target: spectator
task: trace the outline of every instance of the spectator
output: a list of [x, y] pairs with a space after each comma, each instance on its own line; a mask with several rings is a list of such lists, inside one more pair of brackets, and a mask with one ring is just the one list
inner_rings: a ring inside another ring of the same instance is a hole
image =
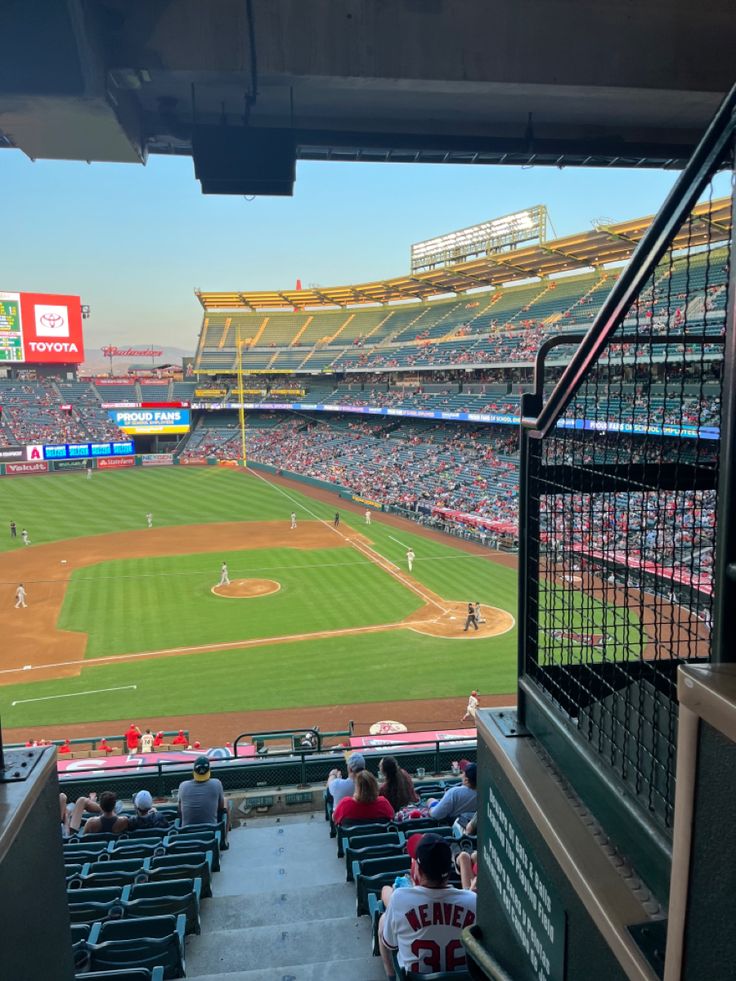
[[182, 826], [193, 824], [210, 824], [218, 821], [226, 811], [223, 786], [220, 780], [211, 777], [210, 760], [205, 756], [201, 756], [196, 759], [193, 769], [193, 779], [182, 782], [178, 789], [178, 808]]
[[399, 767], [397, 760], [391, 756], [386, 756], [379, 763], [379, 773], [383, 776], [384, 780], [379, 789], [379, 793], [389, 801], [395, 811], [399, 811], [404, 807], [419, 800], [418, 795], [414, 787], [413, 780], [406, 770]]
[[471, 820], [477, 809], [477, 795], [476, 788], [477, 768], [475, 763], [468, 763], [464, 770], [462, 783], [448, 789], [440, 800], [430, 799], [427, 803], [430, 817], [437, 819], [447, 819], [454, 820], [459, 819], [462, 824], [466, 824]]
[[138, 747], [138, 740], [141, 735], [141, 731], [135, 723], [131, 722], [131, 723], [124, 735], [128, 752], [130, 754], [136, 754]]
[[154, 806], [151, 794], [148, 790], [142, 790], [137, 793], [133, 799], [133, 804], [136, 812], [135, 816], [129, 822], [129, 826], [130, 830], [137, 830], [143, 828], [150, 828], [167, 827], [170, 823], [165, 815], [158, 812]]
[[98, 745], [98, 749], [103, 751], [107, 754], [111, 754], [117, 751], [116, 749], [108, 744], [106, 737], [102, 737]]
[[342, 799], [353, 795], [355, 789], [354, 776], [365, 769], [365, 760], [363, 755], [359, 753], [354, 753], [347, 759], [347, 768], [348, 774], [347, 778], [343, 778], [340, 769], [336, 768], [329, 773], [327, 784], [327, 792], [332, 795], [334, 809]]
[[101, 794], [99, 802], [102, 813], [99, 817], [94, 817], [88, 820], [84, 828], [84, 834], [101, 832], [119, 834], [127, 830], [129, 826], [129, 821], [127, 817], [116, 813], [117, 796], [113, 791], [106, 791]]
[[337, 826], [346, 820], [391, 820], [394, 815], [394, 809], [388, 800], [379, 794], [378, 782], [373, 774], [364, 769], [356, 773], [354, 780], [355, 788], [353, 797], [343, 797], [333, 812], [333, 821]]
[[466, 966], [464, 949], [460, 939], [461, 930], [475, 922], [476, 893], [448, 885], [448, 880], [452, 867], [452, 854], [450, 845], [443, 837], [431, 833], [412, 835], [406, 848], [412, 859], [410, 876], [414, 885], [393, 890], [389, 885], [381, 891], [386, 910], [379, 920], [378, 930], [379, 944], [386, 974], [389, 979], [395, 978], [393, 951], [397, 954], [398, 965], [409, 975], [461, 970]]
[[59, 797], [61, 817], [61, 829], [62, 839], [79, 832], [84, 812], [101, 814], [101, 808], [96, 799], [96, 795], [93, 791], [88, 797], [79, 797], [73, 805], [69, 804], [65, 793], [60, 793]]
[[58, 754], [71, 754], [72, 750], [70, 739], [67, 737], [62, 745], [58, 749]]

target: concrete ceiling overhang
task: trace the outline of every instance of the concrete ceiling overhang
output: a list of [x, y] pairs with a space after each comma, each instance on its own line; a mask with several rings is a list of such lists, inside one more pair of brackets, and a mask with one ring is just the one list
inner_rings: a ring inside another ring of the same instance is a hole
[[221, 127], [254, 141], [263, 129], [288, 131], [297, 159], [367, 160], [654, 167], [680, 167], [733, 82], [736, 21], [732, 0], [703, 0], [696, 8], [687, 0], [352, 0], [50, 0], [5, 0], [3, 7], [3, 59], [0, 63], [0, 146], [17, 147], [33, 158], [144, 161], [149, 153], [190, 154], [197, 127]]

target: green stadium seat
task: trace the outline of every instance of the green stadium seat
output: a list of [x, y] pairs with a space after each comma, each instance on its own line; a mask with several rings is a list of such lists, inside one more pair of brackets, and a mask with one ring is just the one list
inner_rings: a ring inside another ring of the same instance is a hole
[[83, 965], [86, 959], [86, 946], [90, 930], [90, 924], [85, 923], [81, 924], [71, 924], [71, 944], [75, 970]]
[[159, 882], [169, 880], [202, 878], [201, 898], [208, 898], [212, 896], [211, 882], [213, 857], [211, 852], [195, 852], [181, 854], [156, 857], [150, 860], [150, 869], [147, 873], [145, 881]]
[[421, 977], [423, 981], [472, 981], [471, 976], [467, 971], [445, 972], [436, 972], [428, 974], [417, 975], [413, 973], [409, 974], [399, 965], [396, 952], [393, 952], [393, 960], [397, 981], [411, 981], [412, 978]]
[[375, 829], [375, 833], [384, 833], [391, 830], [395, 830], [391, 823], [385, 821], [365, 820], [352, 820], [344, 822], [337, 827], [337, 858], [344, 858], [343, 842], [350, 832], [357, 828], [364, 829], [360, 832], [366, 834], [372, 833], [369, 829]]
[[167, 853], [166, 839], [156, 838], [148, 838], [135, 841], [127, 840], [116, 843], [110, 843], [109, 852], [111, 860], [124, 859], [145, 858]]
[[194, 852], [211, 852], [213, 857], [212, 872], [220, 871], [220, 832], [198, 833], [191, 833], [187, 830], [180, 832], [175, 836], [170, 836], [165, 839], [166, 854], [171, 855]]
[[185, 916], [166, 915], [136, 919], [125, 919], [93, 924], [86, 944], [87, 964], [90, 970], [113, 970], [135, 967], [162, 967], [165, 980], [185, 977], [184, 941], [186, 920]]
[[63, 850], [65, 859], [74, 860], [74, 856], [80, 851], [91, 852], [100, 852], [107, 851], [110, 842], [114, 840], [115, 836], [107, 835], [98, 837], [94, 834], [89, 836], [73, 837], [63, 843]]
[[218, 822], [202, 824], [190, 824], [182, 828], [179, 818], [168, 832], [172, 835], [176, 835], [184, 831], [188, 833], [197, 833], [215, 831], [219, 831], [221, 836], [221, 850], [225, 850], [229, 847], [228, 840], [228, 825], [229, 815], [225, 813]]
[[90, 923], [123, 915], [121, 904], [122, 887], [104, 887], [100, 888], [76, 889], [67, 892], [70, 918], [72, 924]]
[[[138, 881], [146, 881], [150, 859], [128, 859], [90, 863], [84, 866], [78, 878], [82, 888], [96, 888], [106, 886], [122, 886], [132, 884]], [[70, 884], [70, 888], [76, 888], [74, 879]]]
[[381, 890], [384, 885], [392, 885], [398, 875], [406, 874], [411, 869], [411, 858], [406, 854], [402, 855], [368, 859], [353, 864], [353, 875], [356, 885], [356, 912], [358, 916], [366, 915], [369, 911], [368, 902], [370, 892], [380, 896]]
[[138, 917], [167, 914], [186, 915], [186, 933], [200, 933], [200, 900], [202, 888], [202, 878], [193, 879], [170, 880], [137, 884], [123, 889], [122, 902], [125, 917]]
[[164, 968], [158, 966], [151, 968], [133, 968], [109, 971], [94, 971], [75, 975], [75, 981], [164, 981]]
[[374, 858], [390, 856], [404, 853], [406, 839], [402, 832], [386, 832], [388, 833], [366, 836], [360, 835], [347, 838], [344, 844], [346, 867], [346, 881], [353, 882], [352, 864], [356, 861], [360, 862], [368, 858]]

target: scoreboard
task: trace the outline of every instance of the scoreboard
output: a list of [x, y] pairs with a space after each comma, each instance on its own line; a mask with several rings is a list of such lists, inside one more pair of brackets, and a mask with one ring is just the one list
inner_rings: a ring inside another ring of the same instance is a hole
[[23, 340], [21, 327], [20, 294], [0, 293], [0, 362], [24, 362]]

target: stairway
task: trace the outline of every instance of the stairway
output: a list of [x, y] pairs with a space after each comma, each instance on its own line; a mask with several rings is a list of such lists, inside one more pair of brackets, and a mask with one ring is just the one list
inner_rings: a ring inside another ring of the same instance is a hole
[[222, 869], [213, 879], [213, 898], [202, 903], [202, 934], [187, 938], [186, 964], [188, 981], [379, 981], [385, 977], [380, 959], [371, 956], [370, 918], [355, 916], [355, 887], [345, 881], [345, 863], [336, 857], [336, 846], [320, 813], [308, 813], [249, 819], [245, 827], [230, 832], [230, 849], [223, 854]]

